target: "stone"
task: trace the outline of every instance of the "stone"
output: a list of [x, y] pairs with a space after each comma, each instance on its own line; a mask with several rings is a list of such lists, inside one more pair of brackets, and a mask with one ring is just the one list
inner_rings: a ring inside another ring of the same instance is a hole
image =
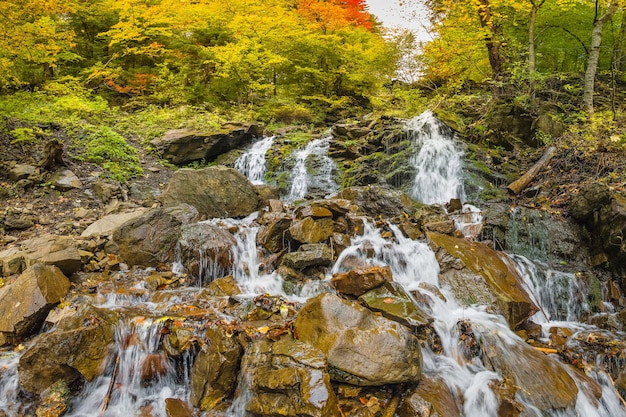
[[263, 134], [262, 128], [258, 125], [233, 122], [228, 124], [224, 124], [220, 129], [214, 131], [202, 132], [189, 129], [176, 129], [167, 131], [161, 138], [156, 139], [151, 142], [163, 158], [176, 165], [183, 165], [198, 160], [212, 161], [221, 154], [240, 147]]
[[55, 330], [40, 335], [20, 358], [18, 365], [19, 385], [28, 392], [39, 394], [47, 388], [61, 380], [71, 387], [81, 386], [86, 381], [91, 381], [103, 371], [114, 341], [114, 334], [115, 328], [119, 321], [119, 316], [111, 310], [104, 310], [85, 304], [78, 308], [75, 314], [64, 318], [59, 322]]
[[246, 411], [256, 416], [317, 417], [341, 417], [336, 396], [332, 388], [323, 352], [309, 345], [285, 336], [275, 342], [259, 341], [247, 348], [242, 363], [242, 371], [248, 375], [247, 387], [252, 395], [246, 406]]
[[432, 323], [433, 318], [419, 307], [410, 295], [405, 291], [401, 285], [394, 282], [386, 281], [380, 286], [367, 292], [359, 297], [360, 301], [371, 310], [379, 312], [385, 317], [398, 322], [414, 329], [422, 328]]
[[14, 283], [0, 288], [0, 332], [5, 340], [9, 342], [17, 342], [38, 332], [43, 324], [47, 315], [68, 293], [70, 286], [68, 278], [63, 274], [59, 268], [42, 264], [35, 264], [23, 272]]
[[315, 205], [311, 206], [305, 206], [296, 208], [295, 217], [299, 219], [308, 217], [315, 218], [313, 219], [328, 217], [333, 217], [333, 212], [327, 208], [319, 205]]
[[200, 216], [204, 218], [245, 217], [252, 213], [261, 207], [261, 200], [254, 187], [245, 176], [235, 169], [222, 166], [213, 166], [201, 170], [181, 169], [174, 173], [166, 189], [160, 198], [165, 206], [175, 206], [183, 203], [188, 204], [196, 208]]
[[411, 211], [411, 206], [416, 203], [401, 191], [377, 185], [372, 186], [366, 186], [345, 188], [338, 193], [337, 197], [341, 199], [347, 199], [357, 206], [360, 213], [375, 218], [381, 216], [384, 218], [390, 218], [402, 215], [402, 213]]
[[331, 265], [333, 258], [332, 254], [328, 246], [324, 244], [307, 244], [302, 246], [295, 252], [291, 252], [284, 255], [282, 260], [282, 264], [290, 268], [301, 270], [313, 266], [327, 266]]
[[330, 282], [332, 287], [339, 293], [350, 295], [357, 297], [386, 283], [393, 280], [391, 270], [389, 266], [370, 266], [368, 267], [353, 269], [348, 272], [340, 272], [333, 275]]
[[569, 212], [577, 221], [585, 221], [590, 220], [594, 212], [596, 212], [609, 203], [611, 199], [611, 192], [608, 186], [597, 182], [593, 182], [584, 188], [577, 194], [572, 197], [569, 203]]
[[115, 197], [119, 196], [121, 193], [121, 188], [119, 184], [115, 184], [109, 183], [102, 181], [97, 181], [93, 183], [92, 188], [97, 197], [104, 202], [107, 202]]
[[263, 216], [260, 220], [266, 223], [259, 229], [257, 236], [257, 242], [267, 249], [269, 251], [273, 253], [278, 253], [288, 246], [289, 241], [290, 241], [286, 235], [286, 232], [292, 224], [292, 218], [285, 213], [279, 212], [277, 213], [272, 213]]
[[361, 386], [376, 386], [401, 383], [417, 383], [421, 377], [422, 359], [419, 340], [407, 327], [372, 312], [358, 303], [346, 301], [333, 294], [322, 294], [307, 301], [298, 314], [295, 323], [295, 329], [300, 340], [313, 346], [325, 353], [330, 369], [331, 378], [335, 381]]
[[443, 379], [422, 375], [420, 382], [414, 390], [407, 395], [398, 408], [397, 413], [398, 417], [461, 417], [461, 411], [455, 399], [456, 394], [452, 392]]
[[3, 223], [5, 230], [23, 230], [28, 229], [34, 226], [36, 222], [36, 219], [34, 215], [26, 213], [10, 213], [5, 216]]
[[82, 189], [83, 185], [82, 183], [75, 173], [68, 169], [64, 169], [56, 172], [50, 181], [52, 187], [61, 191], [68, 191], [74, 189]]
[[92, 223], [81, 233], [81, 237], [88, 238], [96, 236], [107, 236], [126, 222], [134, 219], [144, 214], [148, 210], [145, 208], [137, 208], [130, 211], [106, 215]]
[[505, 254], [496, 251], [484, 244], [447, 235], [429, 232], [427, 236], [441, 266], [440, 277], [440, 282], [449, 286], [459, 302], [467, 305], [478, 304], [494, 306], [497, 312], [503, 315], [510, 327], [514, 329], [521, 324], [538, 310], [523, 286], [523, 279], [512, 263]]
[[197, 220], [197, 211], [186, 203], [179, 206], [152, 209], [139, 216], [127, 221], [112, 232], [112, 239], [106, 246], [107, 252], [119, 254], [128, 265], [152, 266], [159, 262], [168, 264], [176, 261], [176, 248], [180, 235], [180, 227]]
[[165, 401], [165, 409], [168, 417], [193, 417], [194, 413], [192, 409], [187, 402], [177, 398], [166, 398]]
[[39, 173], [39, 169], [34, 166], [26, 164], [17, 164], [9, 170], [8, 176], [11, 181], [16, 182], [23, 179], [26, 179], [33, 175], [37, 175]]
[[232, 275], [226, 277], [222, 277], [215, 279], [202, 291], [201, 296], [202, 298], [211, 297], [229, 297], [241, 294], [241, 290], [238, 285], [235, 279]]
[[232, 335], [229, 336], [224, 328], [217, 326], [212, 326], [207, 329], [206, 337], [209, 341], [207, 349], [199, 352], [191, 370], [191, 393], [190, 400], [193, 405], [204, 411], [209, 411], [232, 394], [235, 388], [240, 361], [243, 351], [242, 347]]
[[503, 379], [509, 379], [512, 385], [517, 387], [517, 395], [542, 410], [561, 410], [568, 409], [576, 404], [578, 390], [577, 385], [563, 365], [559, 362], [550, 358], [541, 352], [522, 342], [512, 343], [500, 339], [496, 332], [486, 332], [481, 335], [482, 360], [486, 367], [502, 375]]
[[294, 221], [289, 228], [289, 235], [295, 240], [301, 243], [318, 243], [327, 240], [333, 233], [333, 222], [331, 217], [323, 217], [318, 219], [314, 219], [311, 217], [306, 217], [301, 220]]
[[231, 268], [232, 261], [231, 248], [237, 244], [235, 239], [232, 234], [221, 228], [207, 223], [196, 223], [182, 226], [179, 240], [180, 254], [180, 261], [190, 274], [201, 279], [209, 270], [213, 276], [218, 276], [223, 274]]

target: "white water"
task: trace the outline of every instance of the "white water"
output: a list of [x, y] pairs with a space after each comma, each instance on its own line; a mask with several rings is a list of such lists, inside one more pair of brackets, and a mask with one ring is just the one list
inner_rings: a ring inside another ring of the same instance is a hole
[[266, 154], [273, 144], [275, 137], [271, 136], [255, 142], [251, 147], [236, 160], [235, 164], [235, 168], [246, 176], [252, 184], [259, 185], [265, 183], [266, 163]]
[[331, 194], [337, 191], [338, 187], [332, 176], [337, 169], [334, 160], [327, 155], [330, 147], [330, 138], [316, 139], [308, 143], [304, 149], [295, 152], [295, 164], [291, 176], [291, 188], [289, 194], [283, 199], [287, 202], [294, 202], [303, 199], [309, 191], [316, 190], [326, 195]]
[[463, 153], [455, 142], [453, 132], [435, 117], [432, 112], [427, 111], [410, 120], [406, 125], [405, 129], [414, 146], [419, 150], [410, 160], [416, 171], [413, 187], [411, 191], [412, 197], [418, 201], [428, 204], [445, 204], [453, 198], [459, 198], [462, 202], [466, 199], [463, 182], [462, 159]]
[[[72, 411], [66, 415], [70, 417], [90, 417], [96, 415], [108, 417], [143, 415], [149, 411], [149, 415], [156, 417], [168, 417], [165, 407], [165, 399], [176, 398], [187, 401], [189, 397], [189, 375], [185, 373], [181, 375], [163, 353], [159, 353], [160, 330], [163, 326], [158, 321], [143, 317], [138, 317], [127, 323], [121, 323], [116, 330], [115, 358], [109, 366], [107, 372], [88, 385], [78, 397], [72, 399]], [[150, 358], [159, 357], [155, 355], [162, 355], [164, 373], [160, 373], [152, 380], [142, 380], [142, 369]], [[112, 388], [109, 402], [105, 409], [104, 401], [111, 386]]]
[[20, 402], [18, 400], [18, 391], [19, 387], [18, 378], [17, 365], [21, 354], [14, 352], [4, 352], [0, 351], [0, 415], [14, 416], [18, 415], [21, 408]]
[[[436, 354], [428, 348], [423, 348], [425, 374], [443, 379], [453, 393], [460, 393], [459, 405], [465, 417], [497, 417], [499, 401], [492, 388], [492, 383], [502, 380], [502, 376], [485, 367], [480, 358], [464, 351], [459, 323], [468, 323], [476, 340], [483, 343], [482, 349], [498, 348], [494, 351], [501, 355], [527, 348], [527, 343], [510, 330], [503, 317], [487, 312], [487, 306], [462, 306], [448, 289], [438, 284], [439, 267], [434, 254], [426, 244], [404, 238], [397, 228], [389, 226], [395, 236], [386, 240], [372, 224], [366, 224], [364, 235], [354, 238], [351, 246], [344, 250], [334, 266], [333, 271], [342, 271], [344, 265], [370, 264], [375, 265], [389, 265], [395, 281], [401, 283], [405, 289], [421, 292], [431, 298], [430, 313], [434, 319], [433, 325], [441, 341], [443, 354]], [[605, 393], [596, 408], [580, 389], [575, 409], [556, 411], [539, 410], [533, 403], [533, 399], [518, 391], [516, 399], [525, 407], [525, 415], [538, 417], [551, 416], [609, 417], [626, 416], [626, 413], [607, 377], [599, 374], [596, 378]], [[420, 283], [434, 284], [445, 297], [445, 301], [423, 287]], [[532, 363], [520, 365], [532, 368]]]

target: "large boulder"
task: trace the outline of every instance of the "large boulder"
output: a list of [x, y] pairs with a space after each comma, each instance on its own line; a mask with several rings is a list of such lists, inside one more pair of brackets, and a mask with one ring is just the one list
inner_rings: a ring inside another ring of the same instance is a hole
[[91, 381], [103, 371], [111, 350], [114, 339], [115, 328], [119, 320], [118, 315], [110, 310], [102, 310], [86, 304], [79, 308], [75, 313], [61, 320], [55, 330], [41, 335], [20, 358], [18, 368], [20, 386], [28, 392], [39, 394], [59, 380], [63, 380], [68, 386], [75, 387], [79, 386], [86, 381]]
[[457, 394], [452, 392], [443, 379], [433, 378], [423, 375], [417, 387], [404, 398], [397, 411], [398, 417], [461, 417], [461, 412], [455, 398]]
[[328, 246], [324, 244], [307, 244], [301, 246], [297, 251], [288, 253], [283, 256], [282, 261], [282, 265], [298, 270], [303, 270], [306, 268], [314, 266], [330, 266], [333, 260], [332, 252]]
[[234, 169], [223, 166], [213, 166], [202, 170], [182, 169], [175, 172], [170, 181], [166, 190], [161, 196], [161, 200], [165, 206], [174, 206], [183, 203], [189, 204], [195, 207], [203, 218], [244, 217], [257, 210], [261, 204], [261, 200], [254, 187], [243, 174]]
[[512, 386], [516, 387], [518, 396], [541, 410], [561, 410], [571, 409], [576, 404], [578, 392], [577, 384], [562, 364], [521, 341], [511, 343], [511, 340], [504, 340], [495, 332], [485, 332], [479, 337], [482, 351], [482, 362], [489, 368], [500, 374], [505, 380], [509, 380]]
[[226, 333], [225, 329], [217, 326], [213, 326], [207, 329], [208, 348], [199, 352], [191, 370], [191, 403], [203, 411], [211, 410], [234, 392], [240, 361], [243, 351], [241, 346], [236, 339]]
[[67, 295], [71, 283], [58, 267], [39, 264], [35, 264], [23, 272], [14, 283], [0, 288], [0, 345], [16, 342], [37, 332], [43, 324], [50, 310], [59, 303], [61, 299]]
[[267, 213], [258, 220], [263, 223], [258, 232], [257, 237], [257, 242], [269, 251], [273, 253], [277, 253], [288, 247], [290, 242], [288, 239], [286, 232], [290, 227], [292, 223], [292, 218], [288, 215], [284, 213]]
[[384, 284], [393, 280], [391, 269], [389, 266], [365, 266], [367, 267], [353, 269], [347, 272], [338, 272], [333, 275], [330, 282], [331, 286], [339, 293], [357, 297]]
[[130, 265], [153, 266], [157, 263], [173, 263], [176, 259], [176, 246], [180, 236], [180, 227], [196, 220], [198, 214], [194, 207], [185, 204], [179, 206], [153, 209], [124, 223], [112, 232], [112, 240], [106, 248], [108, 252], [119, 254], [125, 262]]
[[180, 260], [189, 273], [203, 281], [204, 276], [208, 274], [213, 275], [212, 277], [224, 275], [230, 268], [232, 263], [231, 248], [236, 245], [236, 241], [232, 234], [221, 228], [207, 223], [195, 223], [181, 227], [181, 233], [179, 242], [180, 246]]
[[372, 312], [358, 303], [346, 301], [333, 294], [322, 294], [306, 302], [296, 319], [295, 328], [299, 339], [319, 349], [326, 355], [332, 380], [362, 386], [375, 386], [405, 382], [412, 383], [419, 381], [422, 367], [422, 357], [418, 339], [407, 327]]
[[484, 244], [448, 235], [433, 233], [427, 233], [429, 243], [436, 253], [437, 259], [441, 267], [440, 276], [440, 282], [449, 286], [458, 301], [467, 305], [477, 304], [494, 306], [496, 312], [503, 315], [511, 328], [515, 328], [536, 312], [538, 308], [533, 302], [523, 286], [523, 279], [505, 254], [494, 250]]
[[151, 143], [163, 157], [173, 164], [182, 165], [198, 160], [212, 161], [221, 154], [240, 147], [245, 144], [262, 135], [262, 129], [259, 125], [239, 123], [229, 123], [214, 131], [202, 132], [189, 129], [176, 129], [167, 131], [161, 138], [155, 139]]
[[315, 219], [312, 217], [306, 217], [302, 219], [294, 221], [289, 228], [289, 235], [295, 240], [301, 243], [306, 243], [313, 244], [325, 241], [333, 234], [333, 222], [332, 217], [324, 217]]
[[282, 337], [278, 342], [258, 342], [248, 347], [242, 362], [242, 370], [247, 376], [246, 380], [251, 396], [245, 407], [246, 411], [255, 416], [316, 417], [338, 417], [342, 415], [339, 409], [337, 399], [330, 383], [330, 377], [326, 369], [327, 365], [323, 352], [311, 346], [288, 337]]
[[106, 215], [88, 226], [82, 233], [81, 236], [87, 238], [95, 236], [107, 236], [128, 221], [132, 220], [144, 214], [148, 209], [141, 207], [143, 208], [137, 208], [133, 210], [124, 212]]

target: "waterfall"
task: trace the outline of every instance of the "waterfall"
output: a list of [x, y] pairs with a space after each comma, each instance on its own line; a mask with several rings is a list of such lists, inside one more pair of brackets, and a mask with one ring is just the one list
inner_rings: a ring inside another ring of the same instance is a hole
[[416, 200], [427, 204], [446, 203], [453, 198], [457, 198], [464, 202], [466, 198], [463, 182], [462, 161], [463, 153], [454, 140], [454, 132], [434, 116], [432, 112], [427, 111], [410, 120], [406, 125], [405, 129], [417, 152], [410, 161], [416, 172], [411, 194]]
[[541, 310], [532, 317], [533, 321], [541, 323], [548, 321], [564, 321], [573, 322], [581, 320], [583, 313], [588, 313], [590, 309], [587, 303], [587, 291], [574, 274], [554, 270], [539, 262], [534, 262], [520, 255], [510, 255], [516, 264], [517, 269], [525, 280], [525, 287]]
[[252, 184], [259, 185], [265, 183], [266, 161], [266, 154], [273, 144], [275, 137], [271, 136], [256, 142], [244, 153], [235, 161], [235, 168], [246, 176]]
[[22, 407], [18, 398], [19, 388], [17, 366], [20, 356], [20, 354], [15, 352], [0, 352], [0, 415], [13, 416], [18, 415], [22, 415]]
[[338, 186], [334, 180], [333, 176], [337, 169], [335, 162], [327, 155], [330, 147], [330, 137], [325, 138], [316, 139], [308, 143], [305, 148], [295, 152], [295, 164], [291, 176], [291, 186], [289, 194], [285, 197], [285, 201], [292, 202], [303, 199], [309, 192], [316, 191], [326, 195], [337, 191]]
[[168, 417], [165, 407], [166, 399], [176, 398], [187, 401], [189, 397], [189, 376], [185, 372], [181, 375], [179, 371], [160, 349], [161, 330], [164, 322], [141, 316], [120, 324], [116, 330], [116, 340], [115, 351], [107, 372], [89, 384], [78, 397], [72, 399], [71, 413], [67, 413], [67, 417], [88, 417], [99, 413], [100, 416], [142, 415], [149, 410], [152, 417]]
[[262, 294], [285, 295], [282, 286], [282, 278], [276, 273], [265, 274], [261, 272], [259, 256], [259, 251], [256, 240], [259, 226], [254, 223], [259, 213], [255, 212], [243, 219], [214, 219], [207, 222], [228, 229], [236, 230], [233, 234], [236, 244], [231, 247], [230, 252], [233, 267], [228, 270], [216, 265], [216, 261], [203, 256], [200, 273], [203, 278], [202, 282], [210, 282], [214, 279], [232, 274], [243, 292], [249, 295]]

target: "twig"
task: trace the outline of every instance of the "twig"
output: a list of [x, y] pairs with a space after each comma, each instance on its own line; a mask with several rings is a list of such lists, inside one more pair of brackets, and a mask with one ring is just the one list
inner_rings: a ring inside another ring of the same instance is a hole
[[117, 354], [113, 371], [109, 385], [103, 404], [100, 415], [102, 416], [106, 411], [108, 407], [112, 393], [115, 383], [116, 378], [119, 370], [120, 358]]

